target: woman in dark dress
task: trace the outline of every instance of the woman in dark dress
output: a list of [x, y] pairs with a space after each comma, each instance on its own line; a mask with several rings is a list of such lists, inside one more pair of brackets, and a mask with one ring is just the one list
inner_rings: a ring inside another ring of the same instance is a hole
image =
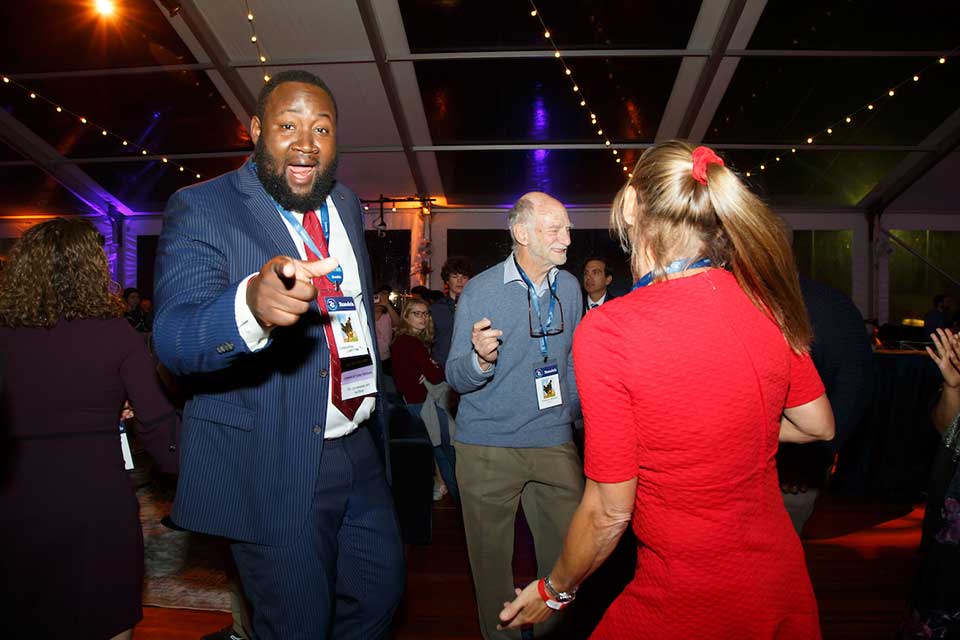
[[937, 364], [944, 379], [940, 396], [931, 414], [931, 421], [943, 437], [934, 462], [923, 526], [923, 533], [920, 548], [920, 568], [913, 586], [905, 622], [900, 632], [903, 639], [960, 638], [960, 582], [956, 579], [960, 571], [960, 464], [960, 340], [960, 336], [939, 327], [931, 336], [935, 349], [927, 348], [928, 353]]
[[174, 471], [178, 465], [176, 414], [162, 393], [146, 344], [123, 317], [122, 303], [108, 293], [110, 281], [102, 237], [90, 223], [81, 219], [54, 219], [29, 229], [15, 246], [0, 279], [0, 349], [7, 363], [2, 399], [3, 442], [0, 457], [0, 628], [0, 637], [118, 639], [131, 638], [134, 625], [142, 618], [143, 543], [136, 500], [124, 465], [118, 424], [125, 401], [130, 400], [142, 424], [141, 440], [162, 471]]

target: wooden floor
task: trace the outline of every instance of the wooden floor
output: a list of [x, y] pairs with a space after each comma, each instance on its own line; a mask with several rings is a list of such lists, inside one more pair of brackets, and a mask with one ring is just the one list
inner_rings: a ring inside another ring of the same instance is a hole
[[[919, 543], [922, 509], [907, 505], [881, 505], [828, 497], [821, 500], [806, 530], [804, 544], [809, 570], [820, 608], [824, 640], [892, 639], [901, 618], [907, 593], [915, 567], [915, 549]], [[409, 548], [407, 591], [395, 620], [395, 637], [399, 640], [455, 640], [479, 637], [473, 593], [463, 535], [457, 512], [447, 499], [435, 506], [433, 543], [429, 546]], [[230, 614], [224, 613], [147, 607], [134, 635], [137, 640], [195, 640], [230, 623]]]

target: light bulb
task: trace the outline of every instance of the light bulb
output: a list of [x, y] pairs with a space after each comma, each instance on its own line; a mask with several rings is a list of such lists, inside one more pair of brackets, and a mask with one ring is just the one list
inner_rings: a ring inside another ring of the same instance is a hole
[[874, 105], [871, 104], [867, 106], [868, 110], [872, 110], [874, 109]]
[[851, 123], [852, 122], [852, 118], [849, 116], [848, 115], [845, 119], [846, 124], [847, 123]]
[[35, 93], [31, 92], [29, 95], [29, 96], [31, 99], [35, 99], [37, 97]]
[[80, 120], [80, 121], [82, 124], [86, 124], [87, 123], [87, 119], [85, 117], [81, 117]]
[[580, 101], [580, 106], [582, 107], [586, 105], [585, 99]]
[[256, 35], [252, 35], [250, 40], [252, 44], [257, 42], [257, 37]]
[[106, 130], [102, 130], [102, 136], [105, 136], [109, 133]]
[[580, 91], [579, 90], [578, 84], [577, 86], [576, 83], [573, 87], [573, 91], [576, 92]]
[[142, 149], [141, 152], [142, 155], [147, 155], [147, 151], [146, 149]]
[[892, 89], [888, 91], [888, 96], [892, 97], [895, 95], [895, 91]]
[[544, 33], [544, 37], [548, 39], [549, 39], [551, 35], [549, 31], [545, 31]]
[[765, 170], [765, 165], [763, 164], [761, 164], [760, 167], [761, 170]]
[[254, 17], [252, 13], [253, 12], [249, 13], [248, 12], [247, 17], [248, 21], [253, 21]]
[[747, 176], [745, 177], [751, 177], [751, 172], [747, 171], [745, 175]]
[[565, 74], [569, 76], [573, 73], [572, 72], [570, 68], [566, 68], [565, 70]]
[[123, 142], [122, 140], [122, 145], [124, 146], [128, 146], [128, 141], [124, 140]]
[[913, 81], [916, 82], [920, 79], [918, 75], [914, 75], [913, 77]]
[[796, 153], [796, 148], [791, 148], [791, 153]]
[[10, 83], [10, 78], [5, 76], [3, 78], [3, 82], [6, 83]]
[[183, 172], [184, 171], [184, 167], [182, 166], [180, 166], [179, 169], [180, 172]]
[[194, 176], [198, 179], [202, 178], [201, 177], [201, 174], [198, 173]]
[[56, 109], [57, 112], [60, 113], [62, 112], [62, 108], [59, 106], [57, 106]]
[[826, 130], [828, 134], [832, 134], [832, 128], [829, 128]]
[[809, 144], [812, 144], [813, 140], [812, 138], [808, 137], [806, 141], [808, 145]]
[[603, 135], [603, 130], [601, 129], [600, 128], [597, 132], [598, 135], [601, 136]]
[[163, 157], [162, 160], [163, 163], [168, 163], [168, 159], [165, 157]]
[[265, 63], [267, 60], [267, 58], [265, 56], [261, 55], [260, 57], [260, 61], [261, 63]]
[[532, 10], [530, 14], [532, 16], [530, 17], [535, 17], [537, 14], [537, 10]]
[[560, 58], [561, 56], [561, 55], [559, 51], [555, 51], [554, 57], [556, 58]]
[[944, 64], [946, 61], [945, 57], [942, 57], [938, 59], [939, 64]]

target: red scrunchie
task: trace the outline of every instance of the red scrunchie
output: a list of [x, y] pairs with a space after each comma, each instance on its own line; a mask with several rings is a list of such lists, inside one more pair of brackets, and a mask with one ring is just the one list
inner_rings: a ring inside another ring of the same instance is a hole
[[692, 177], [702, 185], [707, 185], [707, 166], [710, 164], [717, 164], [724, 166], [723, 160], [710, 148], [703, 146], [699, 146], [693, 150], [692, 155], [693, 166], [692, 169]]

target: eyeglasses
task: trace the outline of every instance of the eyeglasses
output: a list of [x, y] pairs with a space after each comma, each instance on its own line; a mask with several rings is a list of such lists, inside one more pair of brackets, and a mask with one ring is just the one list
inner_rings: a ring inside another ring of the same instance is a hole
[[407, 315], [418, 317], [426, 317], [430, 316], [430, 312], [428, 311], [410, 311]]
[[562, 304], [553, 289], [548, 286], [551, 298], [554, 299], [559, 310], [560, 320], [559, 327], [549, 327], [542, 331], [542, 324], [538, 318], [538, 328], [535, 329], [533, 323], [533, 315], [530, 292], [527, 293], [528, 309], [528, 317], [530, 337], [535, 338], [540, 338], [562, 334], [564, 330], [564, 320]]

